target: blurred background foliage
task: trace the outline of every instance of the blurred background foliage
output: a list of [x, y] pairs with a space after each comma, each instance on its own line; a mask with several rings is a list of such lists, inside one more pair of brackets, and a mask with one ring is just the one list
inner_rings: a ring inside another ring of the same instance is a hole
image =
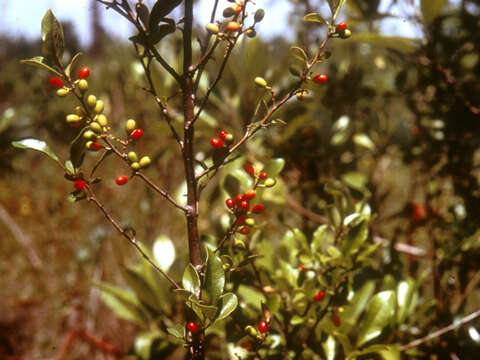
[[[411, 319], [390, 329], [391, 342], [405, 343], [445, 326], [478, 309], [479, 302], [480, 194], [478, 190], [480, 171], [480, 82], [480, 6], [473, 0], [430, 2], [443, 4], [438, 11], [409, 0], [390, 0], [406, 13], [379, 12], [381, 1], [349, 0], [343, 14], [354, 34], [348, 41], [334, 40], [328, 45], [333, 57], [314, 68], [329, 75], [328, 84], [308, 87], [309, 95], [305, 101], [292, 100], [276, 114], [287, 124], [259, 134], [243, 148], [243, 159], [255, 164], [266, 164], [275, 157], [286, 160], [277, 191], [267, 199], [262, 231], [273, 244], [281, 240], [288, 229], [299, 228], [310, 240], [320, 225], [335, 218], [331, 205], [336, 200], [332, 185], [345, 186], [354, 202], [368, 201], [372, 213], [369, 242], [378, 245], [355, 282], [365, 285], [372, 279], [376, 291], [395, 289], [402, 279], [417, 279], [419, 307], [424, 308]], [[75, 105], [57, 97], [48, 85], [48, 74], [20, 64], [18, 60], [36, 56], [40, 43], [3, 37], [0, 46], [0, 227], [4, 236], [0, 244], [0, 358], [54, 359], [70, 330], [83, 328], [127, 353], [140, 327], [116, 317], [101, 301], [99, 288], [92, 286], [92, 280], [126, 285], [120, 270], [137, 263], [137, 255], [89, 204], [66, 201], [72, 185], [64, 179], [58, 166], [40, 154], [12, 149], [10, 141], [32, 136], [47, 141], [61, 158], [67, 159], [69, 144], [76, 132], [62, 120]], [[130, 43], [109, 39], [97, 17], [93, 16], [94, 40], [89, 49], [81, 49], [72, 28], [64, 23], [68, 53], [85, 52], [79, 63], [91, 67], [90, 89], [106, 102], [106, 113], [120, 132], [126, 119], [133, 117], [146, 129], [144, 139], [135, 146], [138, 153], [151, 155], [153, 162], [147, 173], [173, 194], [181, 193], [183, 163], [150, 95], [145, 92], [143, 72]], [[213, 155], [208, 140], [224, 128], [238, 137], [253, 115], [263, 91], [252, 86], [253, 77], [262, 76], [281, 94], [294, 79], [287, 69], [296, 61], [289, 49], [297, 44], [313, 52], [326, 27], [301, 21], [303, 14], [317, 10], [313, 1], [297, 0], [285, 30], [294, 33], [294, 41], [279, 37], [266, 42], [260, 38], [241, 41], [198, 124], [196, 149], [200, 161]], [[123, 224], [136, 226], [137, 236], [149, 249], [161, 234], [173, 240], [178, 257], [170, 272], [179, 280], [184, 268], [186, 233], [182, 217], [137, 180], [119, 189], [112, 179], [127, 170], [122, 162], [112, 159], [101, 166], [102, 182], [97, 195]], [[478, 320], [419, 347], [419, 357], [475, 359], [480, 340]], [[200, 227], [205, 239], [223, 236], [222, 217], [225, 213], [222, 175], [206, 188], [201, 205]], [[383, 20], [396, 16], [417, 25], [422, 38], [408, 39], [382, 36], [379, 29]], [[153, 73], [159, 93], [170, 97], [169, 104], [181, 128], [180, 100], [171, 77], [159, 68]], [[161, 53], [176, 67], [181, 44], [174, 34], [160, 44]], [[71, 359], [107, 358], [88, 344], [79, 342], [70, 355]], [[218, 49], [199, 88], [204, 94], [225, 49]], [[94, 157], [87, 154], [87, 162], [94, 164]]]

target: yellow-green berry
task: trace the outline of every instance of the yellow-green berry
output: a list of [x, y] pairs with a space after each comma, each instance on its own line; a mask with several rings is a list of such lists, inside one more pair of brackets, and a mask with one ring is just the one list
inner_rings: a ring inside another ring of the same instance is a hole
[[66, 116], [66, 121], [69, 123], [74, 123], [80, 121], [82, 118], [79, 116], [75, 114], [70, 114]]
[[138, 157], [136, 153], [132, 151], [128, 153], [127, 156], [130, 162], [136, 162], [138, 161]]
[[225, 135], [225, 140], [224, 138], [225, 143], [230, 144], [233, 142], [234, 138], [233, 134], [232, 134], [228, 133], [230, 134]]
[[102, 132], [102, 128], [101, 125], [96, 122], [92, 122], [91, 124], [90, 122], [90, 126], [89, 124], [91, 130], [96, 133], [99, 134]]
[[96, 117], [96, 122], [98, 122], [98, 124], [102, 126], [106, 126], [108, 122], [107, 117], [103, 114], [101, 114]]
[[144, 168], [148, 166], [149, 164], [150, 166], [151, 160], [149, 156], [145, 156], [141, 158], [139, 162], [141, 168]]
[[136, 121], [132, 119], [130, 119], [126, 121], [125, 125], [125, 129], [127, 132], [128, 133], [132, 132], [136, 127]]
[[256, 337], [258, 333], [256, 329], [252, 326], [251, 325], [247, 325], [244, 330], [247, 334], [253, 337]]
[[255, 224], [255, 220], [252, 218], [247, 218], [245, 221], [245, 225], [249, 226], [250, 227], [254, 226]]
[[96, 134], [92, 131], [91, 130], [87, 130], [83, 133], [83, 137], [86, 139], [94, 139], [96, 138]]
[[94, 111], [95, 113], [99, 114], [103, 112], [104, 108], [104, 101], [100, 100], [97, 100], [95, 104]]
[[217, 34], [219, 32], [219, 28], [218, 24], [214, 23], [208, 23], [206, 26], [207, 31], [211, 34]]
[[264, 183], [266, 187], [272, 187], [276, 184], [276, 180], [272, 178], [267, 178]]
[[94, 108], [95, 105], [97, 100], [95, 95], [89, 95], [87, 98], [87, 103], [90, 108]]
[[234, 247], [241, 249], [246, 249], [246, 245], [245, 245], [244, 241], [243, 241], [239, 239], [235, 239], [234, 242]]
[[84, 79], [82, 79], [78, 81], [78, 87], [82, 93], [86, 92], [88, 89], [88, 81]]
[[57, 90], [57, 95], [61, 97], [65, 97], [69, 92], [69, 89], [65, 88], [61, 88]]
[[130, 165], [132, 169], [132, 170], [136, 171], [140, 170], [141, 166], [139, 162], [134, 162]]
[[265, 79], [261, 77], [256, 77], [254, 80], [255, 84], [260, 87], [263, 88], [265, 88], [267, 85], [267, 83]]

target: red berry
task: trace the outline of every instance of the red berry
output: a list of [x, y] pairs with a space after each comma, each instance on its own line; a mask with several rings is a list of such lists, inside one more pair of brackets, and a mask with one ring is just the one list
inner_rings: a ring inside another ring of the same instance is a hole
[[248, 190], [245, 194], [246, 199], [249, 200], [253, 199], [256, 195], [256, 191], [252, 189], [253, 190]]
[[85, 79], [89, 77], [90, 73], [90, 69], [87, 67], [82, 67], [78, 72], [78, 78], [81, 79]]
[[322, 291], [318, 292], [318, 293], [314, 295], [314, 299], [315, 301], [319, 301], [323, 300], [323, 299], [325, 296], [325, 292]]
[[250, 228], [248, 227], [244, 227], [240, 229], [239, 232], [243, 235], [245, 235], [249, 233], [250, 232]]
[[298, 270], [302, 272], [306, 270], [306, 267], [302, 265], [301, 266], [300, 265], [298, 269], [300, 269]]
[[241, 202], [245, 200], [245, 198], [246, 198], [244, 194], [237, 194], [235, 200], [236, 204], [239, 205], [240, 205]]
[[240, 226], [244, 224], [246, 219], [246, 216], [241, 216], [237, 218], [236, 223], [237, 226]]
[[268, 174], [265, 172], [260, 172], [259, 174], [259, 178], [261, 179], [265, 179], [268, 178]]
[[117, 185], [123, 185], [127, 183], [128, 181], [128, 177], [123, 175], [121, 175], [116, 177], [115, 181]]
[[341, 22], [337, 24], [336, 27], [337, 29], [341, 31], [345, 31], [346, 30], [348, 26], [346, 22]]
[[263, 213], [265, 208], [263, 204], [257, 204], [252, 207], [252, 211], [253, 213], [257, 213], [258, 214]]
[[87, 187], [87, 183], [85, 181], [81, 180], [77, 180], [74, 182], [74, 186], [77, 190], [81, 190]]
[[244, 170], [248, 173], [253, 176], [255, 172], [255, 168], [250, 164], [246, 163], [243, 166]]
[[336, 314], [332, 314], [331, 319], [335, 326], [338, 327], [341, 325], [341, 320]]
[[218, 148], [222, 148], [224, 145], [223, 141], [219, 138], [212, 138], [210, 141], [210, 143], [213, 147]]
[[413, 219], [417, 221], [421, 220], [425, 217], [426, 213], [425, 206], [420, 204], [414, 204], [413, 207], [413, 211], [412, 215]]
[[258, 326], [259, 331], [263, 333], [266, 333], [268, 330], [268, 325], [265, 321], [261, 321]]
[[64, 83], [63, 82], [60, 78], [55, 77], [51, 77], [49, 80], [49, 84], [53, 87], [55, 88], [59, 88], [63, 87]]
[[314, 82], [319, 83], [323, 83], [327, 81], [328, 80], [328, 76], [325, 74], [318, 74], [313, 78]]
[[91, 143], [89, 147], [89, 150], [97, 151], [101, 149], [102, 147], [99, 143], [94, 141], [94, 142]]
[[144, 130], [140, 128], [136, 128], [138, 129], [134, 129], [130, 135], [130, 137], [132, 140], [136, 140], [142, 137], [144, 133]]
[[226, 137], [228, 134], [228, 132], [224, 130], [220, 130], [218, 133], [219, 137], [224, 141], [225, 141]]
[[246, 200], [244, 200], [240, 202], [240, 206], [243, 210], [247, 211], [249, 208], [249, 202]]
[[187, 325], [188, 330], [192, 332], [193, 333], [197, 332], [199, 330], [198, 325], [194, 322], [189, 322]]
[[234, 206], [234, 202], [232, 198], [227, 198], [225, 202], [226, 202], [226, 206], [229, 208], [233, 208]]

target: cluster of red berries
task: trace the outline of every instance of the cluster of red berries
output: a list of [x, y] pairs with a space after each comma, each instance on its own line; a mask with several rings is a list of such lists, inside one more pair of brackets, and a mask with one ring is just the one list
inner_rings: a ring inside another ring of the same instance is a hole
[[345, 22], [339, 22], [335, 27], [336, 32], [340, 38], [344, 39], [349, 38], [352, 34], [350, 30], [348, 28], [348, 24]]
[[231, 144], [232, 143], [234, 138], [233, 135], [224, 130], [220, 130], [218, 133], [218, 137], [212, 138], [210, 141], [211, 146], [218, 149], [222, 148], [227, 145], [227, 146]]

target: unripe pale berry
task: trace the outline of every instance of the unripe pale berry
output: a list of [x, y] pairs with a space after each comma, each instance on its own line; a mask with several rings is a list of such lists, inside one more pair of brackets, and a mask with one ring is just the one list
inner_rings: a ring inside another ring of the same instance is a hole
[[94, 108], [95, 105], [97, 100], [95, 95], [89, 95], [87, 98], [87, 103], [90, 108]]
[[267, 178], [264, 183], [266, 187], [272, 187], [276, 184], [276, 180], [272, 178]]
[[87, 91], [88, 89], [88, 81], [84, 79], [80, 79], [78, 83], [78, 87], [82, 93]]
[[197, 332], [199, 329], [198, 325], [194, 322], [189, 322], [187, 325], [187, 329], [193, 333]]
[[227, 25], [227, 29], [228, 31], [233, 32], [237, 31], [241, 29], [241, 24], [235, 21], [230, 21]]
[[89, 77], [90, 73], [90, 69], [87, 67], [82, 67], [78, 72], [78, 78], [81, 79], [85, 79]]
[[257, 204], [252, 207], [252, 212], [258, 214], [263, 213], [265, 208], [263, 204]]
[[83, 137], [86, 139], [92, 139], [96, 138], [96, 134], [92, 131], [91, 130], [87, 130], [83, 133]]
[[248, 29], [246, 32], [247, 37], [252, 38], [254, 38], [256, 35], [257, 34], [255, 30], [253, 29]]
[[347, 29], [346, 29], [341, 36], [343, 39], [347, 39], [347, 38], [351, 37], [352, 33], [351, 30]]
[[232, 7], [228, 7], [224, 9], [223, 14], [224, 17], [230, 17], [234, 15], [235, 13], [234, 9]]
[[231, 209], [232, 208], [234, 207], [234, 202], [232, 198], [227, 198], [225, 201], [227, 207]]
[[348, 26], [346, 22], [341, 22], [337, 24], [336, 27], [339, 31], [344, 31], [346, 30]]
[[266, 333], [268, 330], [268, 325], [265, 321], [261, 321], [258, 326], [259, 331], [263, 333]]
[[242, 249], [246, 249], [245, 242], [239, 239], [234, 239], [234, 247]]
[[248, 227], [244, 227], [240, 229], [239, 232], [240, 234], [245, 235], [249, 234], [250, 232], [250, 228]]
[[130, 166], [131, 166], [132, 170], [136, 171], [140, 170], [141, 167], [139, 162], [132, 162]]
[[245, 221], [245, 225], [247, 225], [249, 227], [253, 227], [255, 224], [255, 220], [252, 218], [247, 218]]
[[102, 129], [101, 125], [96, 122], [91, 122], [89, 126], [92, 131], [98, 134], [102, 133]]
[[229, 134], [226, 135], [224, 140], [227, 144], [231, 144], [233, 142], [234, 138], [234, 136], [233, 135], [229, 133]]
[[105, 126], [108, 124], [108, 120], [106, 116], [103, 114], [101, 114], [97, 116], [95, 121], [99, 123], [98, 124], [104, 127]]
[[129, 161], [134, 162], [138, 161], [138, 157], [136, 153], [132, 151], [128, 153], [127, 156], [129, 160]]
[[315, 301], [319, 301], [323, 300], [325, 296], [325, 292], [321, 291], [319, 292], [314, 295], [314, 299]]
[[144, 130], [140, 128], [137, 128], [131, 132], [130, 137], [132, 140], [136, 140], [142, 137], [144, 133]]
[[250, 325], [246, 326], [244, 330], [248, 335], [252, 337], [256, 337], [258, 334], [257, 330], [253, 327], [253, 326]]
[[255, 170], [254, 166], [250, 165], [252, 164], [245, 163], [243, 166], [244, 170], [248, 173], [253, 176], [255, 174]]
[[267, 83], [265, 79], [261, 77], [256, 77], [254, 80], [255, 84], [260, 87], [263, 88], [265, 88], [267, 85]]
[[253, 199], [256, 195], [256, 191], [252, 189], [250, 190], [248, 190], [245, 194], [246, 199], [249, 200]]
[[219, 138], [212, 138], [210, 141], [211, 146], [215, 147], [216, 148], [222, 148], [224, 145], [223, 141]]
[[328, 76], [325, 74], [317, 74], [313, 79], [314, 82], [317, 83], [324, 83], [328, 80]]
[[56, 91], [58, 92], [56, 92], [59, 97], [64, 97], [69, 93], [69, 89], [65, 88], [61, 88]]
[[49, 84], [53, 87], [58, 89], [63, 87], [64, 84], [62, 79], [55, 77], [51, 77], [49, 80]]
[[127, 133], [129, 133], [133, 131], [136, 127], [136, 121], [134, 119], [130, 119], [126, 121], [125, 125], [125, 129]]
[[128, 177], [124, 175], [121, 175], [116, 177], [115, 181], [117, 185], [123, 185], [127, 183], [128, 181]]
[[214, 23], [210, 23], [206, 24], [206, 26], [207, 31], [211, 34], [217, 34], [219, 32], [219, 28], [218, 24]]
[[100, 100], [97, 100], [94, 107], [94, 112], [98, 114], [102, 113], [104, 109], [104, 101]]
[[150, 165], [151, 161], [150, 157], [148, 156], [144, 156], [140, 159], [139, 163], [141, 168], [144, 168]]
[[87, 187], [87, 183], [85, 181], [81, 180], [77, 180], [74, 182], [74, 186], [77, 190], [81, 190], [86, 188]]
[[66, 116], [66, 120], [68, 123], [72, 123], [79, 122], [82, 118], [79, 116], [75, 114], [70, 114]]

